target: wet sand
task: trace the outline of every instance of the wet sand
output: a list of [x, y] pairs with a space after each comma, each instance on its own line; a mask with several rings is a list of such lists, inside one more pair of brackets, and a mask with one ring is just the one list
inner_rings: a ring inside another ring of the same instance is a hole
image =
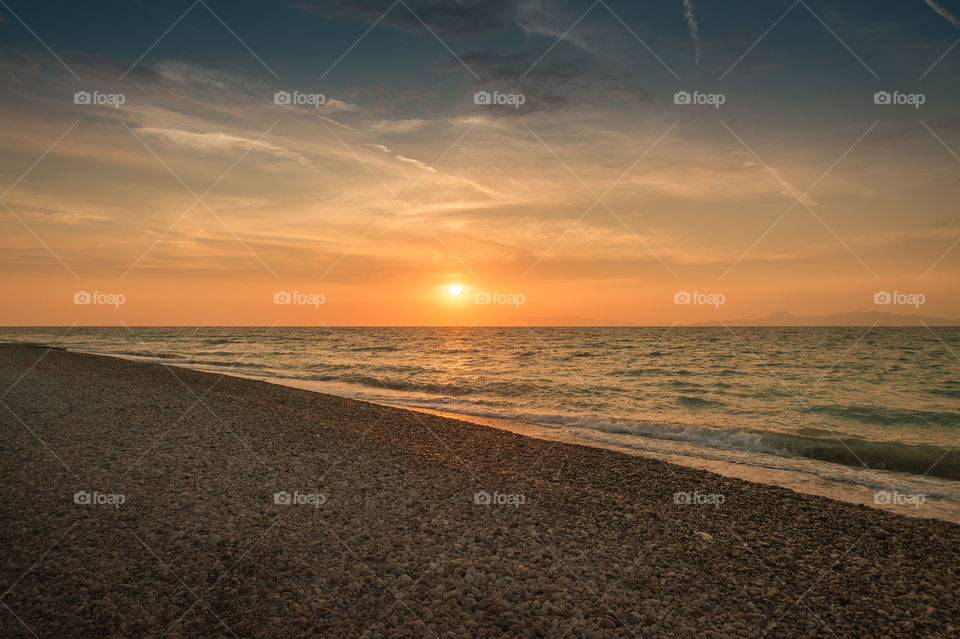
[[960, 626], [960, 525], [929, 519], [916, 519], [612, 451], [527, 437], [467, 422], [244, 379], [112, 358], [0, 344], [2, 473], [0, 560], [0, 635], [7, 637], [179, 637], [376, 636], [497, 637], [958, 636]]

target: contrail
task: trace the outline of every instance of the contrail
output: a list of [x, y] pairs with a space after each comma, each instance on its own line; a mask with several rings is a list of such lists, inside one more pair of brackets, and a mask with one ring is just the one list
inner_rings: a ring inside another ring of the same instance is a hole
[[[700, 43], [698, 35], [698, 24], [695, 17], [692, 2], [692, 0], [683, 0], [683, 14], [688, 23], [691, 37], [695, 44], [696, 50], [696, 64], [699, 68], [701, 59]], [[932, 0], [927, 0], [928, 2], [932, 2]]]
[[932, 9], [945, 18], [958, 28], [960, 28], [960, 20], [943, 7], [933, 0], [924, 0]]

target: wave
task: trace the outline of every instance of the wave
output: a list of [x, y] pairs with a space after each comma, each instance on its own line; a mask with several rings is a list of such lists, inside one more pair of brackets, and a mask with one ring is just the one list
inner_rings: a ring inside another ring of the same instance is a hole
[[156, 353], [148, 351], [128, 350], [102, 350], [80, 349], [70, 348], [71, 351], [85, 353], [100, 355], [114, 355], [155, 359], [172, 360], [178, 359], [183, 356], [171, 353]]
[[693, 371], [681, 368], [675, 369], [667, 369], [656, 367], [647, 368], [625, 369], [610, 371], [607, 375], [613, 377], [640, 377], [649, 375], [678, 376], [689, 376], [698, 374]]
[[676, 388], [690, 389], [691, 390], [703, 388], [703, 385], [685, 381], [674, 380], [670, 382], [669, 381], [668, 386]]
[[811, 412], [828, 414], [833, 416], [845, 418], [868, 424], [889, 425], [900, 425], [904, 424], [917, 425], [933, 424], [953, 426], [960, 425], [960, 414], [953, 412], [948, 412], [887, 408], [874, 406], [856, 405], [815, 405], [810, 408]]
[[483, 349], [475, 348], [445, 348], [447, 349], [432, 350], [428, 352], [435, 354], [447, 355], [456, 354], [472, 354], [484, 352]]
[[949, 397], [956, 398], [960, 398], [960, 389], [929, 389], [927, 392], [930, 394]]
[[612, 377], [638, 377], [650, 375], [667, 374], [671, 372], [664, 369], [658, 368], [639, 368], [637, 369], [629, 369], [612, 371], [606, 374]]
[[248, 362], [237, 360], [210, 360], [182, 359], [176, 363], [188, 366], [209, 366], [218, 368], [231, 369], [237, 368], [254, 370], [259, 369], [263, 370], [263, 365], [255, 362]]
[[399, 379], [387, 376], [379, 377], [355, 373], [312, 376], [308, 378], [317, 381], [339, 382], [395, 391], [413, 392], [452, 397], [479, 396], [493, 397], [492, 402], [503, 401], [498, 398], [510, 398], [523, 397], [543, 391], [544, 386], [536, 383], [520, 383], [503, 381], [446, 382], [426, 381], [414, 381], [407, 379]]
[[[875, 490], [899, 491], [905, 493], [923, 493], [925, 497], [960, 502], [958, 493], [935, 489], [931, 490], [931, 486], [942, 486], [942, 484], [933, 484], [929, 479], [919, 483], [908, 476], [867, 474], [860, 472], [836, 472], [833, 465], [813, 465], [790, 462], [799, 458], [773, 457], [784, 461], [774, 462], [769, 455], [733, 458], [720, 454], [711, 454], [698, 449], [694, 451], [679, 449], [666, 448], [652, 444], [647, 440], [628, 442], [606, 438], [601, 435], [586, 435], [587, 439], [608, 445], [623, 446], [631, 449], [698, 459], [706, 459], [739, 465], [783, 471], [798, 472], [819, 477], [827, 481], [868, 487]], [[914, 483], [905, 485], [904, 481]]]
[[670, 424], [659, 422], [612, 423], [608, 420], [601, 420], [589, 426], [602, 431], [678, 441], [734, 450], [758, 452], [788, 457], [802, 457], [854, 467], [902, 472], [960, 480], [960, 450], [931, 445], [914, 445], [895, 442], [873, 441], [849, 437], [839, 437], [827, 432], [821, 436], [765, 431], [733, 430]]
[[692, 408], [702, 408], [712, 406], [723, 406], [727, 404], [716, 400], [711, 400], [695, 396], [683, 395], [677, 396], [677, 401], [680, 405]]
[[398, 392], [420, 393], [438, 396], [430, 399], [437, 401], [442, 400], [442, 396], [459, 397], [488, 394], [497, 397], [517, 397], [543, 390], [539, 384], [517, 384], [510, 382], [463, 383], [421, 382], [385, 376], [379, 377], [375, 375], [356, 373], [299, 374], [288, 371], [261, 371], [260, 374], [273, 378], [344, 384], [379, 390]]

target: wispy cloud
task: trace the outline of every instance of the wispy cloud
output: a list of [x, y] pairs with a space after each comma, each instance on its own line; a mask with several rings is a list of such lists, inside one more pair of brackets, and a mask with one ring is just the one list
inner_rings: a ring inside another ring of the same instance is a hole
[[323, 105], [322, 109], [326, 112], [332, 113], [335, 112], [343, 112], [347, 111], [352, 112], [361, 110], [359, 106], [355, 104], [331, 98]]
[[408, 119], [387, 119], [374, 121], [369, 126], [369, 130], [374, 133], [403, 134], [410, 133], [421, 129], [429, 124], [429, 120], [417, 118], [412, 118]]
[[808, 195], [783, 178], [778, 170], [772, 167], [767, 167], [768, 171], [782, 184], [783, 188], [780, 192], [786, 197], [798, 200], [807, 206], [815, 206], [819, 203]]
[[958, 28], [960, 28], [960, 20], [943, 7], [933, 0], [925, 0], [926, 3], [935, 11], [949, 21]]
[[694, 12], [694, 8], [692, 4], [692, 0], [683, 0], [683, 14], [689, 26], [690, 34], [695, 46], [696, 66], [700, 66], [701, 53], [699, 37], [699, 27]]
[[400, 161], [409, 163], [428, 171], [433, 173], [437, 172], [433, 168], [426, 164], [416, 159], [397, 154], [395, 157]]
[[740, 155], [748, 157], [743, 163], [745, 168], [759, 167], [771, 174], [783, 188], [779, 192], [786, 197], [798, 200], [808, 206], [816, 206], [818, 202], [796, 187], [791, 183], [784, 179], [779, 170], [771, 166], [765, 165], [759, 161], [742, 152], [736, 152], [735, 155]]
[[242, 152], [252, 147], [280, 158], [291, 160], [305, 166], [311, 166], [310, 161], [302, 155], [285, 147], [270, 143], [224, 133], [199, 133], [172, 128], [143, 127], [138, 132], [143, 134], [158, 137], [172, 143], [193, 148], [201, 151], [228, 150], [232, 152]]

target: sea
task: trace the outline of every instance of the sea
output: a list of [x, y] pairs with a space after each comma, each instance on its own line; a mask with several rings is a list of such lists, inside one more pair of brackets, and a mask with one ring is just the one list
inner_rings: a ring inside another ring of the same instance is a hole
[[537, 437], [608, 448], [792, 489], [915, 516], [960, 521], [960, 328], [924, 327], [316, 327], [10, 327], [0, 329], [0, 341], [33, 343], [262, 380], [309, 390], [456, 417]]

